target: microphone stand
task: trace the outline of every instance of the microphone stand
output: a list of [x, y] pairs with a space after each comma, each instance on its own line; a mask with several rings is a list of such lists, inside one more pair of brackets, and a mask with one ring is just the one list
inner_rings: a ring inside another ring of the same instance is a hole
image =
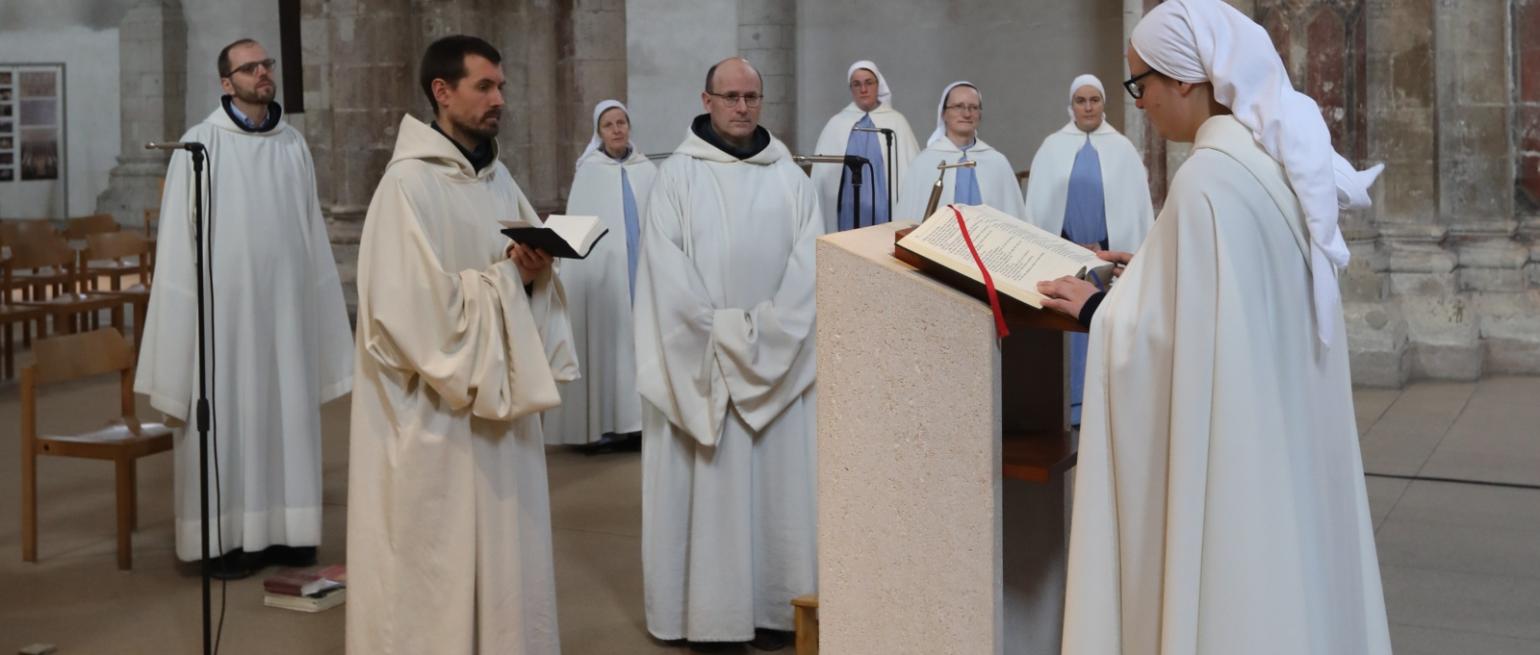
[[209, 434], [211, 413], [207, 395], [208, 351], [205, 310], [206, 294], [204, 279], [205, 267], [204, 254], [205, 250], [203, 198], [203, 172], [206, 154], [204, 144], [188, 142], [177, 144], [146, 144], [146, 149], [165, 149], [169, 146], [188, 151], [192, 159], [194, 175], [195, 256], [198, 338], [198, 398], [196, 404], [195, 425], [199, 436], [200, 522], [201, 538], [202, 632], [203, 654], [213, 654], [211, 611], [211, 571], [209, 525]]
[[[799, 164], [842, 164], [851, 176], [853, 188], [852, 200], [856, 202], [856, 208], [853, 214], [853, 224], [852, 229], [859, 227], [859, 193], [862, 185], [860, 167], [865, 166], [870, 166], [870, 160], [856, 155], [794, 155], [793, 160]], [[836, 200], [836, 218], [841, 213], [843, 204], [843, 193], [837, 193]], [[873, 213], [875, 213], [875, 189], [872, 193], [873, 201]], [[841, 183], [845, 178], [842, 173]], [[876, 223], [874, 214], [873, 223]]]
[[199, 435], [200, 481], [200, 523], [202, 558], [201, 566], [202, 592], [202, 635], [205, 655], [212, 655], [211, 606], [211, 570], [209, 528], [209, 464], [208, 460], [210, 420], [210, 407], [207, 395], [207, 335], [205, 311], [206, 294], [204, 276], [206, 264], [204, 258], [206, 243], [203, 204], [203, 170], [205, 154], [204, 146], [188, 147], [193, 162], [195, 197], [195, 228], [197, 285], [199, 371], [199, 393], [196, 412], [197, 428]]
[[944, 177], [946, 170], [957, 168], [971, 168], [976, 167], [977, 163], [974, 159], [964, 162], [950, 164], [943, 162], [937, 165], [938, 177], [932, 188], [925, 213], [920, 219], [922, 223], [930, 217], [936, 210], [944, 184]]
[[[889, 220], [893, 220], [892, 209], [893, 200], [896, 190], [894, 182], [895, 168], [895, 131], [889, 128], [868, 128], [859, 126], [851, 128], [855, 131], [881, 133], [885, 139], [887, 147], [885, 177], [887, 184], [887, 213]], [[875, 205], [875, 192], [873, 192], [873, 205]]]

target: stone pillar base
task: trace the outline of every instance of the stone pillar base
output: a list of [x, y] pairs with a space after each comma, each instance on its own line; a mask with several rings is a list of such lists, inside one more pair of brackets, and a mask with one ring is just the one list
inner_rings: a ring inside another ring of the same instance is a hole
[[117, 223], [125, 227], [140, 228], [144, 226], [145, 209], [161, 207], [161, 182], [166, 172], [167, 160], [163, 157], [150, 158], [120, 159], [119, 165], [113, 168], [109, 175], [109, 187], [97, 197], [97, 213], [111, 213]]

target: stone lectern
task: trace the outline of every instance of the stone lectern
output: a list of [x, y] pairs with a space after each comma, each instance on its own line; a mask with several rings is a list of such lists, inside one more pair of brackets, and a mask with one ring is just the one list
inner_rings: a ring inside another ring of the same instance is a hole
[[902, 654], [1058, 654], [1060, 644], [1068, 530], [1064, 472], [1074, 462], [1068, 418], [1066, 330], [1079, 329], [1075, 323], [1011, 300], [1004, 307], [1011, 336], [997, 340], [992, 308], [963, 283], [940, 281], [893, 257], [896, 230], [913, 224], [892, 223], [822, 237], [817, 244], [819, 649], [823, 655]]

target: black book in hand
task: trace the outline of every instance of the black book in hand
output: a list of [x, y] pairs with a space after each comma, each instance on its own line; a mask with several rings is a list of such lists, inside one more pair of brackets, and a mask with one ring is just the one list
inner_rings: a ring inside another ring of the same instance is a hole
[[505, 222], [506, 229], [500, 230], [503, 234], [521, 245], [539, 249], [554, 257], [574, 259], [585, 259], [600, 239], [610, 231], [601, 225], [598, 217], [588, 216], [551, 215], [547, 217], [543, 227], [537, 227], [523, 221]]

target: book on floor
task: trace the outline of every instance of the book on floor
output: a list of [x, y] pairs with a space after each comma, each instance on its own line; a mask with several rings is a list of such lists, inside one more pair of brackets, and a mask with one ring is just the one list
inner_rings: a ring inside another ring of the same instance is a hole
[[336, 587], [313, 595], [297, 596], [268, 593], [264, 595], [264, 606], [310, 613], [323, 611], [345, 603], [346, 587]]
[[523, 245], [540, 249], [554, 257], [574, 259], [585, 259], [599, 240], [610, 231], [602, 225], [598, 216], [551, 215], [546, 218], [543, 227], [538, 227], [523, 221], [504, 222], [505, 229], [500, 231], [514, 241]]
[[[1114, 264], [1101, 259], [1090, 250], [986, 205], [955, 205], [956, 211], [960, 212], [974, 247], [1000, 293], [1040, 310], [1044, 297], [1036, 291], [1036, 283], [1069, 276], [1098, 281], [1100, 285], [1109, 281]], [[983, 278], [958, 225], [953, 205], [943, 207], [896, 243], [896, 248], [980, 283]]]
[[344, 564], [338, 564], [316, 569], [292, 569], [284, 570], [263, 580], [264, 590], [267, 594], [289, 596], [312, 596], [325, 591], [346, 586], [346, 569]]

